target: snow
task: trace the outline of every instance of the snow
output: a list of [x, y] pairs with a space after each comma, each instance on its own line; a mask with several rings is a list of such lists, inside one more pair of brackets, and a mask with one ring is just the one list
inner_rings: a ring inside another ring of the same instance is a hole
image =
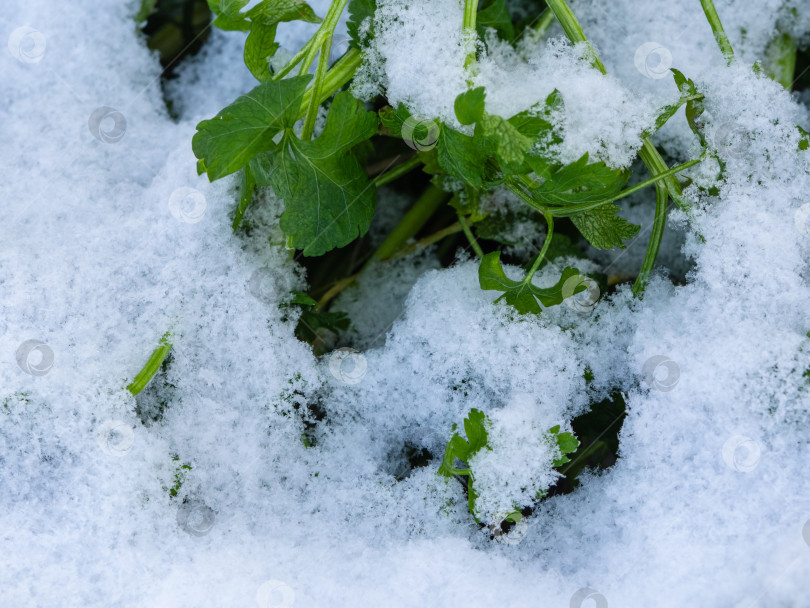
[[[648, 78], [636, 67], [636, 50], [647, 42], [660, 43], [706, 96], [705, 126], [726, 168], [717, 197], [699, 188], [718, 174], [702, 167], [686, 194], [694, 210], [674, 216], [681, 232], [666, 247], [663, 262], [687, 281], [675, 287], [659, 270], [640, 301], [624, 286], [592, 307], [554, 306], [535, 318], [520, 317], [477, 285], [477, 263], [464, 257], [445, 270], [425, 255], [370, 274], [338, 302], [357, 320], [347, 350], [317, 358], [293, 336], [296, 317], [280, 307], [307, 278], [276, 227], [282, 204], [270, 195], [249, 211], [250, 236], [231, 232], [236, 181], [197, 178], [190, 142], [196, 124], [255, 84], [241, 64], [242, 33], [216, 33], [167, 88], [177, 119], [170, 118], [160, 91], [160, 67], [131, 22], [137, 3], [38, 0], [7, 6], [0, 32], [10, 48], [1, 54], [3, 203], [0, 213], [0, 531], [0, 604], [4, 606], [502, 606], [552, 605], [669, 606], [804, 606], [810, 561], [808, 479], [810, 402], [805, 371], [810, 368], [810, 241], [807, 228], [810, 151], [798, 152], [797, 124], [810, 128], [808, 106], [749, 68], [779, 27], [808, 42], [807, 8], [797, 2], [716, 2], [740, 61], [726, 68], [697, 3], [571, 2], [609, 71], [606, 77], [589, 70], [556, 31], [519, 66], [509, 50], [493, 46], [475, 78], [490, 89], [487, 110], [507, 115], [529, 107], [558, 87], [565, 100], [560, 158], [573, 159], [586, 150], [615, 166], [629, 165], [656, 110], [678, 94], [669, 78]], [[616, 388], [628, 400], [617, 465], [602, 474], [586, 473], [578, 490], [543, 501], [512, 542], [492, 543], [471, 518], [460, 483], [435, 474], [451, 428], [476, 407], [491, 415], [495, 449], [480, 462], [486, 509], [495, 512], [517, 498], [514, 484], [548, 485], [551, 453], [532, 431], [564, 424]], [[466, 85], [457, 0], [407, 5], [388, 0], [380, 3], [377, 63], [364, 71], [363, 91], [381, 89], [423, 115], [452, 120], [452, 100]], [[170, 364], [139, 401], [167, 398], [158, 420], [144, 424], [126, 387], [167, 330], [173, 337]], [[679, 160], [692, 157], [696, 140], [679, 114], [659, 137], [665, 151]], [[427, 466], [406, 471], [403, 448], [427, 448], [436, 458]], [[308, 449], [301, 440], [310, 405], [324, 411]], [[295, 49], [312, 27], [279, 27], [285, 48]], [[630, 274], [641, 258], [632, 252], [623, 258], [594, 258]], [[649, 220], [650, 196], [629, 201], [628, 217]], [[554, 281], [554, 265], [540, 270], [538, 284]], [[168, 494], [180, 470], [185, 478], [177, 498]], [[327, 2], [311, 3], [322, 16]]]

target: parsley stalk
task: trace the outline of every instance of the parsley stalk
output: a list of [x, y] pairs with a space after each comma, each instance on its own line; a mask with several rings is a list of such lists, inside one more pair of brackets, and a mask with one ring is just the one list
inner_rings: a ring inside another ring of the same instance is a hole
[[666, 222], [668, 196], [666, 189], [661, 183], [656, 183], [656, 209], [650, 238], [643, 262], [642, 266], [632, 287], [632, 292], [634, 296], [639, 296], [644, 290], [658, 254], [664, 231]]
[[525, 176], [515, 176], [519, 179], [508, 177], [505, 183], [508, 189], [532, 207], [545, 214], [547, 213], [555, 217], [568, 217], [597, 208], [605, 204], [610, 203], [630, 195], [651, 185], [657, 185], [664, 180], [701, 162], [702, 158], [691, 160], [661, 172], [628, 188], [624, 189], [616, 195], [598, 201], [561, 206], [552, 206], [544, 205], [531, 195], [531, 189], [538, 185]]
[[312, 92], [306, 114], [301, 137], [302, 140], [310, 140], [313, 134], [315, 122], [320, 104], [319, 99], [328, 67], [328, 62], [332, 39], [331, 35], [325, 38], [320, 48], [319, 55], [314, 82], [311, 88]]
[[373, 262], [389, 259], [399, 253], [405, 245], [427, 222], [449, 197], [449, 194], [431, 184], [402, 218], [399, 223], [383, 242], [374, 252], [371, 257], [356, 274], [344, 278], [336, 282], [318, 301], [318, 310], [323, 310], [330, 301], [345, 289], [354, 283], [362, 272]]
[[320, 98], [327, 72], [333, 35], [340, 16], [349, 0], [334, 0], [330, 6], [325, 18], [314, 38], [315, 42], [309, 49], [301, 64], [300, 72], [301, 76], [307, 73], [317, 52], [318, 58], [314, 81], [311, 88], [312, 92], [307, 109], [302, 134], [302, 140], [310, 140], [314, 130], [314, 126], [320, 104]]
[[[657, 203], [653, 231], [638, 279], [632, 290], [637, 297], [642, 291], [647, 278], [657, 256], [665, 222], [666, 202], [662, 204], [660, 199], [664, 194], [660, 185], [656, 184]], [[547, 5], [551, 8], [569, 39], [575, 43], [579, 42], [586, 43], [592, 52], [592, 62], [601, 73], [606, 74], [605, 69], [575, 16], [564, 0], [547, 0]], [[660, 176], [668, 171], [668, 167], [649, 137], [644, 137], [639, 155], [653, 177]], [[721, 48], [728, 59], [731, 49], [716, 13], [712, 0], [700, 0]], [[687, 206], [683, 198], [680, 184], [674, 175], [668, 175], [663, 182], [666, 192], [681, 209]], [[722, 33], [723, 43], [718, 33]]]
[[533, 277], [539, 268], [547, 252], [552, 240], [554, 228], [554, 223], [553, 216], [548, 213], [543, 213], [544, 217], [548, 227], [547, 234], [542, 248], [538, 255], [535, 259], [525, 278], [523, 279], [523, 283], [531, 283]]
[[[463, 32], [469, 36], [474, 40], [474, 34], [476, 30], [476, 23], [479, 0], [465, 0], [464, 5], [463, 25], [462, 23]], [[467, 68], [475, 62], [476, 58], [475, 48], [473, 48], [467, 56], [465, 60], [464, 67]]]
[[138, 395], [153, 378], [168, 355], [172, 347], [170, 330], [165, 333], [161, 338], [158, 347], [153, 351], [145, 365], [136, 375], [132, 382], [125, 388], [134, 396]]
[[424, 226], [428, 220], [451, 195], [431, 184], [404, 215], [398, 224], [373, 254], [370, 261], [386, 259], [393, 255]]
[[712, 0], [700, 0], [703, 10], [711, 28], [717, 43], [724, 57], [730, 66], [734, 58], [733, 50], [724, 29]]
[[310, 50], [315, 44], [316, 37], [314, 36], [304, 45], [297, 52], [287, 63], [283, 68], [277, 71], [271, 76], [271, 80], [276, 81], [280, 80], [288, 74], [309, 54]]
[[378, 175], [374, 180], [374, 184], [377, 188], [393, 181], [406, 174], [421, 164], [422, 164], [422, 161], [416, 154], [409, 159]]
[[535, 23], [526, 28], [525, 32], [529, 43], [535, 45], [540, 43], [555, 20], [555, 16], [553, 11], [546, 9]]
[[546, 5], [550, 8], [569, 40], [574, 43], [582, 43], [586, 45], [589, 50], [591, 64], [603, 74], [607, 73], [593, 46], [586, 36], [579, 22], [574, 14], [564, 0], [547, 0]]
[[458, 212], [458, 218], [459, 224], [470, 244], [470, 245], [478, 258], [483, 258], [484, 254], [483, 250], [477, 241], [471, 230], [468, 222], [461, 212]]
[[[574, 43], [583, 43], [587, 45], [590, 51], [592, 64], [603, 74], [608, 74], [593, 46], [588, 39], [576, 17], [564, 0], [548, 0], [547, 4], [557, 18], [570, 41]], [[666, 164], [649, 138], [645, 137], [643, 141], [644, 143], [639, 155], [650, 172], [654, 175], [667, 169]], [[679, 207], [687, 206], [683, 200], [680, 185], [675, 177], [668, 177], [666, 183], [669, 194]]]

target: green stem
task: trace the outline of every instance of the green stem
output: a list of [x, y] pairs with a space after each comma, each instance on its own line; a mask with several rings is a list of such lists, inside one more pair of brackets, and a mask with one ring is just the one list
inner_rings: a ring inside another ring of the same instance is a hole
[[593, 46], [587, 38], [581, 26], [576, 17], [564, 0], [547, 0], [546, 3], [553, 13], [569, 40], [574, 43], [583, 43], [587, 45], [590, 51], [592, 64], [603, 74], [607, 73]]
[[320, 29], [312, 39], [312, 44], [308, 49], [301, 63], [301, 66], [299, 70], [299, 77], [307, 74], [317, 54], [323, 43], [323, 38], [321, 35], [321, 31]]
[[312, 92], [306, 114], [305, 121], [302, 132], [301, 139], [307, 141], [311, 139], [314, 129], [315, 123], [320, 105], [319, 101], [325, 77], [328, 70], [328, 65], [332, 39], [331, 35], [325, 38], [320, 48], [315, 77], [312, 87]]
[[668, 198], [666, 188], [661, 184], [656, 184], [656, 205], [655, 216], [649, 242], [641, 268], [632, 289], [633, 296], [639, 296], [643, 291], [654, 266], [660, 247], [666, 223], [667, 207]]
[[407, 241], [413, 237], [427, 222], [434, 213], [450, 195], [431, 184], [420, 197], [409, 211], [405, 214], [396, 227], [372, 255], [358, 273], [342, 279], [334, 284], [321, 298], [318, 303], [318, 310], [322, 310], [330, 301], [345, 289], [353, 284], [366, 268], [373, 262], [388, 259], [399, 253]]
[[430, 218], [449, 197], [447, 193], [431, 184], [402, 218], [400, 222], [373, 254], [366, 266], [374, 260], [380, 260], [389, 258], [420, 230]]
[[[603, 74], [607, 74], [606, 69], [598, 57], [595, 50], [586, 36], [577, 19], [564, 0], [547, 0], [547, 4], [552, 10], [567, 36], [574, 43], [587, 43], [592, 54], [592, 64]], [[644, 144], [639, 154], [642, 160], [652, 175], [655, 175], [666, 169], [666, 164], [649, 138], [645, 137], [643, 140]], [[669, 177], [665, 182], [670, 196], [681, 209], [687, 206], [682, 196], [680, 185], [674, 177]]]
[[409, 159], [378, 175], [374, 180], [374, 185], [378, 188], [381, 186], [391, 182], [408, 173], [422, 163], [421, 159], [415, 155]]
[[168, 330], [162, 337], [157, 348], [153, 351], [144, 367], [138, 373], [130, 384], [126, 388], [134, 397], [141, 392], [151, 380], [157, 372], [173, 346], [169, 340], [172, 333]]
[[551, 210], [556, 217], [566, 217], [570, 215], [568, 211], [575, 213], [592, 209], [609, 202], [614, 202], [630, 195], [651, 185], [659, 185], [660, 182], [666, 182], [667, 179], [676, 174], [700, 163], [704, 159], [700, 158], [691, 160], [661, 172], [654, 176], [640, 182], [633, 186], [623, 190], [615, 196], [595, 203], [587, 203], [565, 207], [562, 211], [565, 213], [559, 213], [555, 210]]
[[700, 157], [661, 172], [654, 176], [623, 190], [614, 196], [594, 202], [582, 203], [557, 207], [551, 207], [539, 204], [516, 180], [508, 179], [505, 184], [507, 188], [518, 196], [525, 202], [534, 208], [544, 213], [548, 213], [556, 217], [569, 217], [596, 208], [600, 206], [623, 198], [654, 184], [656, 185], [670, 177], [703, 161]]
[[523, 174], [518, 175], [514, 176], [523, 186], [530, 190], [531, 190], [540, 186], [531, 178], [527, 175]]
[[282, 79], [293, 70], [295, 66], [299, 64], [309, 52], [310, 48], [314, 45], [315, 39], [314, 35], [288, 62], [283, 68], [272, 75], [271, 80], [277, 81]]
[[314, 60], [315, 56], [327, 38], [331, 40], [340, 17], [348, 1], [349, 0], [333, 0], [318, 30], [308, 44], [312, 43], [304, 56], [303, 62], [299, 71], [300, 75], [307, 74]]
[[[652, 142], [649, 137], [645, 137], [639, 155], [645, 165], [653, 176], [665, 173], [668, 169], [667, 165]], [[683, 199], [681, 185], [675, 177], [670, 175], [664, 179], [669, 195], [680, 209], [687, 209], [689, 204]]]
[[[464, 33], [472, 39], [474, 45], [476, 27], [477, 13], [479, 0], [465, 0], [464, 6], [463, 24], [462, 25]], [[464, 67], [467, 68], [476, 62], [476, 54], [474, 46], [472, 50], [465, 59]]]
[[700, 0], [703, 10], [715, 37], [716, 41], [728, 64], [731, 64], [734, 58], [733, 50], [721, 22], [715, 7], [713, 0]]
[[317, 310], [323, 310], [328, 303], [345, 289], [353, 284], [357, 279], [360, 273], [358, 273], [342, 279], [335, 283], [318, 301]]
[[233, 232], [236, 232], [252, 199], [255, 186], [255, 179], [249, 165], [247, 165], [241, 170], [240, 191], [240, 198], [232, 225]]
[[463, 20], [463, 27], [467, 30], [475, 30], [479, 0], [465, 0]]
[[403, 257], [413, 252], [429, 246], [441, 240], [450, 235], [463, 231], [462, 225], [459, 221], [453, 224], [404, 247], [397, 251], [390, 259]]
[[[320, 93], [317, 98], [319, 104], [322, 103], [351, 80], [362, 61], [362, 56], [359, 50], [353, 48], [348, 51], [339, 61], [335, 63], [325, 76]], [[305, 117], [311, 101], [313, 97], [313, 91], [311, 87], [305, 91], [300, 112], [297, 118], [300, 119]]]
[[460, 213], [458, 213], [458, 219], [462, 229], [472, 248], [478, 258], [483, 258], [484, 254], [483, 250], [478, 243], [465, 217]]
[[321, 94], [329, 67], [329, 57], [334, 31], [348, 0], [333, 0], [321, 25], [312, 39], [312, 44], [303, 59], [299, 73], [303, 75], [308, 72], [317, 53], [318, 61], [313, 84], [310, 88], [311, 92], [306, 106], [305, 121], [302, 133], [302, 140], [309, 140], [314, 130], [314, 126], [320, 104]]
[[527, 37], [531, 44], [539, 44], [543, 39], [548, 30], [555, 20], [555, 15], [553, 11], [546, 9], [536, 23], [523, 31], [528, 32]]
[[526, 276], [523, 280], [523, 283], [531, 283], [533, 277], [539, 268], [547, 252], [552, 240], [554, 228], [554, 224], [553, 215], [544, 212], [544, 216], [547, 223], [548, 229], [544, 244]]

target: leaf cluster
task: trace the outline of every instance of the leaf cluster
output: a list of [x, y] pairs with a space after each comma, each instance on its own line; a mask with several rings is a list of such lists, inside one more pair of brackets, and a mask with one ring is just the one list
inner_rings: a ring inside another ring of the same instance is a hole
[[[466, 477], [467, 482], [468, 506], [470, 513], [477, 518], [475, 507], [475, 501], [478, 496], [474, 487], [474, 474], [469, 465], [471, 458], [482, 449], [491, 449], [488, 445], [488, 427], [491, 423], [484, 413], [480, 410], [473, 408], [463, 422], [466, 439], [459, 434], [454, 426], [454, 432], [446, 447], [438, 473], [446, 477], [451, 477], [455, 476]], [[552, 463], [552, 467], [558, 467], [570, 461], [567, 455], [576, 451], [580, 443], [572, 432], [560, 432], [560, 425], [556, 425], [546, 432], [546, 437], [558, 450], [558, 454]], [[458, 460], [464, 464], [464, 468], [460, 468], [455, 465]], [[520, 512], [520, 506], [515, 506], [515, 511]], [[538, 498], [546, 493], [542, 490]]]
[[207, 0], [210, 8], [215, 17], [211, 24], [227, 31], [248, 31], [244, 51], [244, 62], [254, 76], [261, 82], [268, 80], [272, 75], [269, 64], [269, 59], [274, 56], [279, 46], [275, 41], [277, 27], [280, 22], [301, 21], [320, 24], [321, 20], [304, 0], [263, 0], [245, 12], [241, 10], [248, 4], [248, 0]]

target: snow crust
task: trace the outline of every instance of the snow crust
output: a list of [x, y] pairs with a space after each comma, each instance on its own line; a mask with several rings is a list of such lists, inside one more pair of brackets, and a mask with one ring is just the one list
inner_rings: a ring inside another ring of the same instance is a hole
[[[697, 3], [580, 1], [571, 3], [609, 71], [606, 77], [587, 69], [580, 52], [554, 37], [519, 64], [508, 49], [491, 46], [475, 80], [489, 89], [488, 111], [508, 115], [529, 107], [558, 87], [565, 98], [563, 160], [587, 151], [617, 167], [630, 164], [657, 109], [677, 96], [672, 80], [647, 76], [635, 64], [637, 49], [650, 40], [660, 45], [707, 96], [706, 127], [727, 169], [717, 197], [697, 188], [717, 174], [701, 168], [687, 193], [695, 211], [679, 218], [682, 240], [671, 241], [664, 258], [691, 260], [678, 287], [658, 272], [640, 301], [623, 288], [588, 311], [560, 305], [535, 318], [520, 318], [478, 287], [476, 262], [463, 259], [447, 270], [421, 261], [417, 270], [375, 274], [343, 302], [356, 319], [356, 348], [318, 359], [293, 334], [296, 318], [281, 306], [307, 280], [276, 227], [281, 204], [270, 196], [250, 211], [250, 236], [235, 237], [230, 228], [236, 185], [231, 178], [212, 184], [197, 176], [190, 144], [195, 125], [254, 84], [241, 63], [242, 34], [217, 32], [167, 89], [179, 119], [169, 117], [159, 85], [160, 66], [131, 21], [137, 2], [32, 0], [7, 6], [0, 32], [10, 46], [0, 56], [3, 204], [0, 208], [0, 531], [0, 606], [504, 606], [557, 605], [664, 606], [805, 606], [810, 553], [809, 390], [804, 372], [810, 367], [810, 151], [798, 152], [797, 124], [810, 129], [807, 105], [749, 67], [780, 27], [807, 44], [809, 11], [798, 1], [716, 2], [740, 61], [726, 68]], [[587, 474], [577, 491], [542, 502], [517, 543], [492, 543], [469, 516], [461, 484], [435, 475], [451, 426], [476, 407], [492, 415], [496, 447], [481, 470], [491, 511], [514, 499], [516, 484], [547, 484], [549, 452], [527, 430], [564, 423], [616, 388], [628, 398], [617, 465], [602, 475]], [[456, 0], [404, 4], [380, 0], [380, 32], [359, 90], [381, 89], [421, 114], [452, 121], [452, 99], [465, 87], [460, 5]], [[168, 329], [173, 337], [172, 360], [149, 394], [136, 400], [124, 389]], [[682, 115], [658, 139], [668, 154], [683, 161], [697, 149]], [[436, 457], [427, 467], [405, 470], [405, 447], [426, 448]], [[285, 46], [295, 50], [310, 29], [279, 28]], [[631, 219], [651, 216], [652, 196], [631, 201]], [[318, 406], [326, 416], [307, 432], [307, 404]], [[597, 261], [636, 269], [641, 256]], [[145, 425], [135, 409], [148, 406], [161, 414]], [[358, 303], [384, 291], [392, 297], [365, 308]], [[547, 267], [537, 282], [552, 282], [555, 268]], [[508, 490], [498, 473], [515, 476]], [[178, 497], [168, 492], [182, 475]], [[328, 3], [311, 2], [320, 15]], [[313, 448], [300, 439], [312, 431]]]

